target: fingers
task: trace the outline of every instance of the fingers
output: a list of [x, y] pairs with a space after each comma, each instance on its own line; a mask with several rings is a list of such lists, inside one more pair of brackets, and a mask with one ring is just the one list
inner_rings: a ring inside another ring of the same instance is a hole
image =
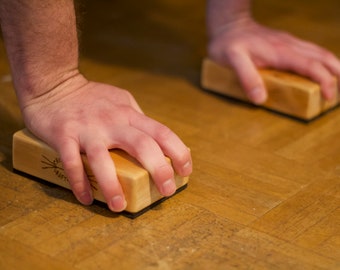
[[[340, 78], [340, 62], [335, 56], [326, 50], [306, 41], [302, 41], [291, 36], [287, 36], [284, 41], [285, 43], [277, 41], [277, 46], [270, 50], [268, 49], [269, 53], [265, 54], [262, 60], [264, 66], [272, 67], [281, 70], [288, 70], [300, 75], [304, 76], [318, 83], [320, 86], [323, 97], [328, 100], [334, 98], [337, 88], [336, 81], [336, 77]], [[260, 54], [259, 50], [252, 52], [256, 54]]]
[[185, 145], [179, 137], [167, 127], [160, 123], [144, 115], [136, 114], [131, 118], [131, 125], [135, 127], [141, 131], [149, 135], [158, 145], [163, 153], [171, 159], [174, 168], [177, 174], [184, 176], [189, 176], [192, 172], [192, 162], [190, 150]]
[[302, 40], [287, 34], [282, 37], [283, 38], [275, 43], [279, 44], [276, 60], [270, 59], [267, 54], [265, 58], [268, 63], [272, 63], [274, 68], [288, 70], [307, 77], [316, 82], [319, 83], [324, 99], [333, 99], [337, 90], [336, 79], [340, 80], [340, 61], [334, 54], [319, 46], [310, 42]]
[[265, 102], [267, 98], [267, 92], [265, 88], [263, 80], [258, 72], [257, 68], [247, 54], [235, 52], [231, 58], [230, 56], [230, 64], [236, 73], [243, 88], [246, 94], [250, 101], [254, 103], [259, 105]]
[[[165, 158], [164, 154], [169, 153], [174, 155], [174, 159], [182, 174], [189, 175], [192, 170], [190, 153], [181, 141], [169, 129], [169, 141], [160, 143], [166, 150], [165, 152], [155, 139], [148, 132], [149, 126], [154, 134], [158, 130], [165, 127], [152, 119], [136, 112], [136, 118], [140, 117], [138, 123], [139, 127], [127, 126], [121, 129], [110, 129], [106, 135], [99, 138], [94, 135], [88, 134], [88, 137], [83, 137], [81, 144], [86, 153], [89, 164], [107, 203], [110, 209], [117, 212], [125, 209], [126, 205], [124, 194], [117, 177], [113, 161], [107, 149], [112, 148], [121, 148], [137, 159], [150, 174], [160, 193], [164, 196], [171, 196], [176, 190], [176, 186], [174, 178], [174, 171], [171, 165]], [[179, 155], [175, 155], [178, 144], [181, 151], [184, 150], [184, 159], [180, 160]], [[138, 129], [142, 127], [145, 131]], [[163, 139], [163, 136], [158, 139]]]
[[135, 157], [150, 174], [160, 193], [164, 196], [169, 196], [173, 194], [176, 190], [176, 186], [174, 180], [174, 172], [172, 166], [166, 160], [164, 154], [159, 146], [155, 140], [149, 135], [139, 130], [134, 127], [126, 127], [124, 131], [120, 133], [119, 131], [112, 134], [119, 143], [117, 147], [121, 148], [131, 155]]
[[[176, 191], [176, 187], [174, 177], [174, 169], [180, 176], [187, 176], [191, 174], [192, 170], [192, 164], [190, 152], [188, 148], [184, 144], [171, 130], [158, 122], [142, 114], [134, 112], [130, 114], [130, 126], [123, 129], [116, 129], [112, 131], [110, 142], [117, 142], [109, 147], [114, 148], [120, 148], [124, 150], [139, 161], [142, 165], [150, 174], [160, 193], [164, 196], [170, 196]], [[165, 156], [169, 157], [173, 163], [171, 164], [166, 160]]]
[[320, 62], [316, 60], [303, 57], [304, 56], [295, 56], [296, 61], [292, 61], [283, 63], [285, 69], [291, 70], [299, 74], [309, 78], [316, 82], [320, 85], [322, 94], [325, 99], [330, 100], [334, 98], [336, 94], [337, 89], [337, 85], [336, 80], [333, 74]]
[[227, 32], [219, 38], [215, 38], [214, 43], [210, 44], [210, 54], [214, 56], [220, 61], [231, 66], [235, 70], [248, 98], [255, 104], [260, 104], [264, 102], [266, 98], [266, 94], [264, 86], [258, 73], [256, 68], [274, 68], [280, 70], [288, 70], [307, 77], [320, 84], [322, 94], [325, 99], [330, 99], [334, 98], [337, 87], [335, 79], [338, 79], [338, 85], [340, 88], [340, 62], [338, 58], [329, 51], [317, 45], [307, 41], [302, 40], [290, 34], [269, 29], [263, 27], [259, 25], [253, 28], [248, 28], [244, 31]]
[[[84, 204], [89, 204], [93, 201], [90, 185], [85, 173], [80, 155], [80, 147], [86, 154], [88, 162], [108, 205], [111, 210], [117, 212], [124, 210], [126, 206], [125, 196], [118, 179], [113, 161], [108, 151], [111, 148], [121, 148], [137, 159], [150, 174], [160, 193], [164, 196], [171, 196], [176, 190], [176, 186], [174, 176], [174, 167], [177, 173], [183, 176], [189, 175], [192, 171], [192, 164], [190, 152], [181, 140], [168, 128], [154, 120], [142, 114], [135, 112], [130, 124], [120, 129], [108, 129], [100, 137], [96, 134], [87, 133], [86, 136], [81, 136], [79, 142], [69, 139], [59, 144], [63, 147], [59, 150], [62, 160], [65, 172], [70, 182], [71, 187], [78, 200]], [[172, 165], [164, 157], [167, 156], [172, 160]]]
[[[327, 50], [313, 43], [301, 40], [296, 41], [296, 38], [292, 37], [291, 36], [291, 40], [292, 46], [295, 50], [298, 55], [303, 56], [312, 60], [317, 61], [325, 67], [329, 72], [335, 76], [335, 77], [340, 78], [340, 62], [339, 60], [334, 54]], [[294, 46], [293, 44], [297, 44]]]
[[[260, 55], [262, 65], [278, 69], [291, 71], [303, 76], [307, 77], [316, 82], [320, 85], [322, 95], [325, 99], [330, 100], [334, 98], [338, 87], [336, 78], [340, 83], [340, 62], [334, 55], [323, 49], [315, 45], [304, 42], [300, 46], [299, 42], [295, 41], [296, 45], [289, 46], [285, 45], [276, 53], [269, 53], [263, 56], [263, 51], [254, 51], [255, 55]], [[246, 94], [251, 101], [256, 104], [262, 104], [267, 99], [267, 94], [263, 82], [251, 57], [255, 58], [257, 56], [251, 55], [247, 52], [241, 51], [228, 56], [230, 64], [233, 67], [239, 78], [240, 82], [244, 89]]]
[[92, 171], [95, 176], [99, 186], [106, 201], [109, 207], [113, 211], [118, 212], [124, 210], [126, 207], [126, 202], [124, 194], [120, 184], [117, 177], [115, 167], [106, 145], [99, 140], [93, 140], [93, 138], [85, 142], [84, 144], [86, 155]]
[[297, 73], [305, 76], [320, 84], [322, 94], [325, 99], [329, 100], [335, 97], [337, 89], [337, 85], [336, 80], [340, 81], [340, 62], [338, 58], [334, 55], [326, 50], [315, 45], [307, 43], [303, 46], [296, 48], [297, 53], [297, 57], [295, 57], [294, 61], [291, 61], [290, 66], [288, 63], [288, 68], [296, 72]]
[[[116, 175], [114, 164], [105, 145], [96, 143], [96, 140], [91, 140], [84, 144], [87, 157], [89, 163], [92, 171], [95, 176], [104, 197], [110, 209], [115, 212], [120, 212], [126, 208], [126, 203], [124, 194]], [[72, 140], [66, 140], [61, 143], [62, 147], [59, 151], [65, 173], [69, 181], [72, 190], [77, 199], [83, 204], [88, 205], [92, 203], [93, 197], [91, 187], [85, 172], [84, 170], [79, 148], [78, 143]]]
[[67, 177], [72, 190], [76, 198], [82, 203], [86, 205], [91, 204], [93, 200], [92, 191], [88, 180], [85, 172], [84, 171], [83, 164], [81, 159], [79, 150], [78, 143], [72, 140], [65, 140], [59, 145], [63, 146], [59, 149], [59, 154], [62, 162], [64, 171]]

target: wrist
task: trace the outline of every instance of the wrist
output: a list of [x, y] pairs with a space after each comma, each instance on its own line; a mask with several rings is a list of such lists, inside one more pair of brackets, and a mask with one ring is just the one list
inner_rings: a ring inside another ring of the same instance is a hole
[[230, 33], [234, 32], [245, 31], [255, 25], [256, 25], [256, 22], [255, 22], [250, 14], [239, 14], [239, 15], [229, 19], [225, 21], [209, 31], [208, 34], [209, 41], [213, 40], [216, 37], [220, 35], [225, 32], [226, 33]]
[[76, 66], [75, 68], [71, 68], [62, 71], [57, 69], [53, 72], [35, 72], [38, 74], [35, 76], [31, 73], [12, 73], [14, 87], [18, 98], [19, 104], [22, 108], [26, 106], [38, 98], [48, 96], [52, 93], [56, 92], [60, 88], [66, 84], [71, 81], [82, 76], [79, 72], [78, 68]]
[[47, 111], [54, 111], [50, 108], [54, 108], [55, 112], [63, 109], [63, 105], [67, 99], [76, 96], [79, 92], [89, 81], [77, 70], [73, 70], [66, 73], [56, 81], [52, 88], [40, 89], [42, 91], [34, 90], [35, 95], [20, 95], [21, 100], [19, 102], [23, 117], [26, 125], [29, 129], [34, 130], [42, 124], [38, 119], [40, 119], [42, 115], [46, 116], [44, 112], [49, 108]]
[[226, 31], [230, 31], [243, 25], [246, 25], [253, 22], [251, 11], [251, 0], [240, 0], [236, 1], [228, 0], [208, 0], [207, 11], [207, 30], [208, 38], [211, 39], [218, 35], [222, 32]]

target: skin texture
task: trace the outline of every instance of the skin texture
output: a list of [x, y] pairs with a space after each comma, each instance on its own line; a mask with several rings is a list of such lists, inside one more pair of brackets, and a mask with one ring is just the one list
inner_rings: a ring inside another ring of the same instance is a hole
[[[54, 148], [60, 155], [65, 172], [70, 182], [73, 192], [79, 201], [85, 204], [91, 204], [93, 200], [91, 189], [81, 161], [80, 152], [86, 153], [89, 163], [109, 207], [113, 211], [122, 211], [126, 206], [124, 194], [117, 178], [114, 164], [108, 153], [108, 149], [121, 148], [137, 159], [150, 173], [162, 195], [169, 196], [175, 192], [174, 169], [180, 176], [188, 176], [192, 171], [191, 153], [181, 140], [167, 127], [145, 115], [129, 92], [113, 86], [87, 80], [78, 70], [78, 45], [74, 5], [72, 0], [23, 0], [19, 1], [1, 0], [0, 5], [1, 26], [12, 71], [15, 88], [26, 126], [37, 136]], [[165, 155], [172, 159], [173, 167], [166, 162]]]
[[272, 68], [280, 70], [288, 70], [307, 77], [320, 84], [323, 97], [328, 100], [334, 98], [337, 87], [336, 80], [340, 81], [340, 63], [338, 58], [330, 52], [312, 43], [302, 40], [287, 33], [268, 28], [255, 22], [251, 16], [251, 0], [208, 0], [207, 5], [207, 26], [209, 39], [208, 50], [209, 57], [220, 64], [232, 67], [236, 72], [243, 87], [248, 97], [253, 103], [258, 104], [265, 102], [267, 95], [264, 84], [257, 71], [257, 68]]

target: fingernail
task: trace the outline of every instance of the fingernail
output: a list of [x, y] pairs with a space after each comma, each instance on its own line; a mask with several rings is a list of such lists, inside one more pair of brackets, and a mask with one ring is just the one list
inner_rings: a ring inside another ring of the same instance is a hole
[[169, 196], [173, 194], [176, 190], [176, 186], [173, 180], [170, 179], [166, 181], [162, 184], [162, 194], [165, 196]]
[[80, 195], [79, 200], [82, 204], [86, 205], [90, 205], [93, 201], [93, 199], [91, 193], [87, 191], [84, 192]]
[[187, 175], [191, 174], [192, 171], [191, 166], [192, 168], [192, 163], [193, 162], [189, 161], [186, 163], [185, 164], [182, 169], [183, 169], [183, 172]]
[[184, 164], [183, 169], [187, 169], [188, 168], [191, 166], [191, 161], [187, 161], [189, 162], [185, 163], [185, 166]]
[[126, 208], [127, 204], [126, 200], [121, 196], [119, 195], [114, 196], [111, 200], [111, 209], [116, 212], [118, 212], [122, 211]]
[[256, 87], [249, 92], [249, 96], [250, 100], [256, 104], [261, 104], [265, 102], [267, 98], [267, 95], [265, 90], [261, 87]]

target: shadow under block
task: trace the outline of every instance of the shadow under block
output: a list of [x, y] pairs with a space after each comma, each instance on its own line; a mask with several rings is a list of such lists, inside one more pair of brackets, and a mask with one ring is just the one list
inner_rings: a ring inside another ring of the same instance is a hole
[[[17, 170], [61, 186], [70, 189], [70, 185], [62, 167], [60, 159], [56, 152], [43, 142], [32, 135], [26, 128], [17, 132], [13, 136], [13, 168]], [[118, 178], [126, 196], [127, 206], [125, 211], [132, 213], [138, 213], [164, 197], [159, 193], [148, 172], [137, 161], [122, 150], [115, 149], [109, 151], [116, 168]], [[82, 154], [84, 168], [92, 187], [94, 198], [105, 203], [105, 200], [99, 189], [96, 181], [91, 171], [85, 155]], [[188, 183], [188, 177], [181, 177], [176, 174], [175, 179], [178, 191]]]
[[[331, 101], [324, 100], [321, 95], [320, 86], [316, 83], [303, 77], [290, 73], [281, 71], [265, 69], [259, 70], [268, 92], [268, 98], [263, 107], [301, 119], [306, 120], [310, 120], [316, 117], [322, 113], [336, 106], [339, 102], [338, 91], [336, 91], [337, 97]], [[240, 84], [236, 75], [232, 69], [225, 67], [219, 65], [207, 58], [203, 60], [201, 79], [201, 84], [204, 89], [208, 90], [247, 102], [248, 100]]]

